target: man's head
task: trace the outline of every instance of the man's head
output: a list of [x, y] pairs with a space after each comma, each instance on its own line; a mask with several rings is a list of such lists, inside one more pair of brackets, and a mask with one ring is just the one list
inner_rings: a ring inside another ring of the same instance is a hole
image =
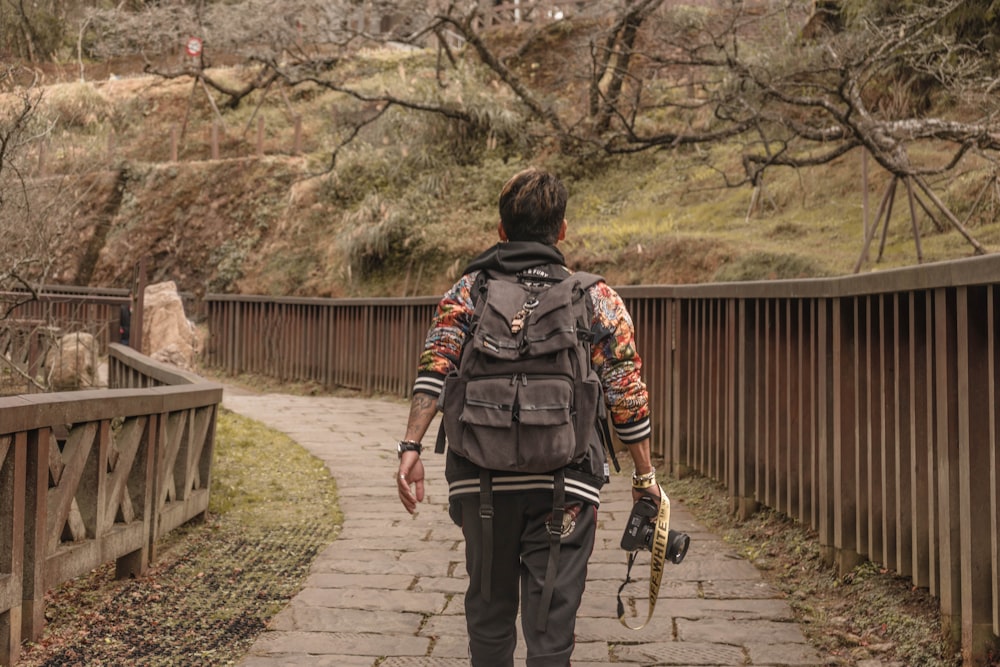
[[528, 168], [512, 176], [503, 187], [499, 199], [500, 227], [499, 231], [502, 240], [519, 241], [532, 241], [553, 244], [565, 237], [565, 213], [568, 196], [565, 186], [552, 174], [533, 168]]

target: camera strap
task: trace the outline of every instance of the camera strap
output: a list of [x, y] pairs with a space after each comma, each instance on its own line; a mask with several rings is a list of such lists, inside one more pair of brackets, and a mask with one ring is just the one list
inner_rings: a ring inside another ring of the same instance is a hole
[[629, 625], [625, 618], [625, 608], [621, 596], [624, 589], [631, 581], [630, 575], [639, 550], [629, 552], [627, 558], [627, 571], [625, 580], [618, 590], [617, 604], [618, 618], [622, 625], [633, 630], [639, 630], [646, 626], [652, 617], [659, 594], [660, 585], [667, 554], [670, 514], [670, 501], [662, 487], [658, 487], [660, 492], [660, 502], [652, 544], [650, 566], [649, 597], [647, 618], [641, 625], [634, 627]]

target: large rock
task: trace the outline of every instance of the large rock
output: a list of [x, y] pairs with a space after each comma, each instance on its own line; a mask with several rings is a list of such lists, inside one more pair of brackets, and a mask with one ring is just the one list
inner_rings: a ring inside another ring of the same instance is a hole
[[199, 347], [196, 328], [185, 314], [182, 300], [173, 281], [148, 285], [144, 291], [142, 352], [155, 359], [187, 369], [192, 368]]
[[63, 391], [88, 388], [97, 386], [97, 346], [94, 336], [88, 333], [74, 333], [64, 335], [57, 339], [55, 345], [47, 352], [45, 360], [45, 371], [50, 389], [54, 391]]

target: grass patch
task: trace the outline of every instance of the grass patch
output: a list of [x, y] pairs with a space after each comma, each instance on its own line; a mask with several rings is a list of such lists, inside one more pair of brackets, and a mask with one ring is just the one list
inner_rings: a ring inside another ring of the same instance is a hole
[[89, 666], [135, 664], [152, 665], [235, 665], [269, 621], [299, 590], [315, 556], [334, 540], [343, 518], [337, 508], [335, 484], [323, 464], [288, 437], [244, 417], [221, 411], [218, 419], [209, 518], [203, 522], [193, 521], [173, 532], [158, 546], [161, 553], [142, 578], [115, 582], [113, 562], [58, 588], [47, 596], [47, 629], [38, 643], [28, 645], [19, 665], [25, 667], [85, 664]]

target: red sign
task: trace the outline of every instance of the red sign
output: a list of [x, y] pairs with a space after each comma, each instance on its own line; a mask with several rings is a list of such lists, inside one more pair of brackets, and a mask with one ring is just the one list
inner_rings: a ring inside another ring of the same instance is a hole
[[186, 47], [186, 52], [189, 56], [196, 57], [202, 52], [202, 40], [197, 37], [191, 37], [187, 40]]

